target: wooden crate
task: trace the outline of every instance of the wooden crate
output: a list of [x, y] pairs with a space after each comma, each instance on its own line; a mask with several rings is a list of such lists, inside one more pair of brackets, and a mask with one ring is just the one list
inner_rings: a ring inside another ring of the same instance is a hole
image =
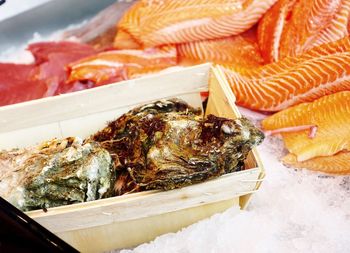
[[[223, 211], [232, 206], [236, 205], [245, 208], [251, 195], [258, 189], [264, 176], [264, 171], [256, 150], [252, 150], [245, 162], [245, 170], [225, 175], [213, 180], [179, 189], [164, 192], [160, 191], [148, 191], [73, 205], [51, 208], [46, 213], [41, 210], [26, 212], [29, 216], [81, 251], [86, 252], [100, 252], [120, 248], [131, 247], [151, 240], [164, 233], [174, 232], [199, 220], [209, 217], [215, 213]], [[23, 147], [56, 137], [78, 136], [85, 137], [103, 127], [107, 121], [112, 120], [137, 105], [163, 98], [178, 97], [183, 99], [195, 106], [201, 106], [200, 92], [209, 89], [209, 98], [206, 113], [231, 118], [241, 117], [235, 105], [235, 99], [220, 69], [214, 68], [207, 63], [175, 72], [156, 75], [114, 84], [90, 90], [8, 106], [0, 108], [0, 148]]]

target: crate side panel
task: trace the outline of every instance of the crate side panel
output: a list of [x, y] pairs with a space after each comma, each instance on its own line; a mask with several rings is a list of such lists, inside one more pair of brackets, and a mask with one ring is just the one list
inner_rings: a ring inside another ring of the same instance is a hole
[[5, 149], [20, 148], [27, 147], [34, 144], [38, 144], [44, 141], [50, 140], [54, 138], [62, 138], [61, 128], [59, 123], [49, 123], [51, 124], [46, 124], [18, 130], [6, 132], [4, 133], [0, 133], [0, 150]]
[[206, 90], [208, 86], [208, 80], [209, 64], [205, 64], [194, 67], [186, 68], [180, 71], [169, 73], [160, 74], [155, 76], [131, 80], [73, 93], [56, 96], [8, 106], [0, 107], [0, 117], [1, 121], [0, 128], [0, 133], [46, 124], [102, 112], [109, 110], [122, 108], [128, 106], [133, 106], [159, 99], [183, 95], [191, 93], [197, 93], [202, 90]]
[[87, 228], [95, 226], [107, 225], [108, 224], [157, 215], [164, 213], [221, 201], [229, 199], [246, 194], [254, 190], [260, 171], [257, 169], [252, 169], [225, 175], [219, 178], [202, 183], [169, 191], [159, 192], [153, 192], [149, 194], [131, 196], [127, 199], [117, 197], [96, 201], [73, 205], [49, 209], [46, 213], [41, 210], [26, 213], [41, 224], [53, 232], [57, 233], [67, 231]]
[[177, 232], [182, 228], [192, 224], [198, 221], [209, 217], [217, 213], [222, 212], [233, 206], [239, 206], [238, 198], [234, 198], [229, 200], [203, 205], [174, 212], [166, 213], [155, 216], [123, 222], [117, 222], [109, 225], [99, 226], [87, 229], [71, 231], [56, 234], [61, 238], [75, 247], [82, 252], [99, 252], [122, 248], [128, 248], [153, 240], [159, 235], [171, 232]]

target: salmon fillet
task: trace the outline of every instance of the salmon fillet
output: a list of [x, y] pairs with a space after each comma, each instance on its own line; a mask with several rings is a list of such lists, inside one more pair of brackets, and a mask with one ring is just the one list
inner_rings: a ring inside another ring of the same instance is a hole
[[317, 46], [329, 42], [338, 40], [349, 35], [347, 28], [348, 24], [348, 18], [350, 14], [350, 0], [343, 0], [340, 8], [332, 20], [328, 27], [324, 28], [318, 35], [313, 46]]
[[[118, 28], [128, 32], [131, 36], [136, 38], [145, 47], [151, 47], [159, 45], [189, 42], [193, 41], [220, 38], [238, 34], [247, 30], [253, 26], [261, 17], [277, 0], [190, 0], [186, 1], [170, 0], [156, 1], [144, 0], [135, 5], [130, 11], [125, 14], [125, 18], [119, 23]], [[117, 45], [118, 37], [114, 45]]]
[[259, 44], [266, 63], [277, 61], [286, 57], [299, 55], [315, 46], [340, 39], [345, 36], [344, 31], [344, 25], [338, 22], [344, 22], [344, 16], [347, 15], [349, 7], [347, 1], [341, 0], [294, 0], [290, 1], [286, 0], [279, 0], [275, 6], [266, 13], [259, 23]]
[[284, 164], [299, 168], [303, 168], [316, 171], [319, 171], [331, 174], [350, 174], [350, 152], [342, 151], [332, 156], [318, 157], [308, 160], [302, 162], [298, 162], [296, 156], [292, 154], [289, 154], [282, 159]]
[[79, 81], [80, 80], [86, 80], [93, 81], [95, 84], [100, 85], [121, 79], [124, 80], [129, 78], [127, 73], [131, 72], [134, 76], [139, 72], [147, 72], [147, 68], [152, 70], [155, 68], [162, 69], [176, 65], [177, 61], [176, 51], [175, 47], [169, 46], [165, 46], [161, 48], [151, 48], [143, 50], [120, 50], [108, 51], [100, 53], [69, 65], [69, 69], [70, 73], [69, 78], [69, 82]]
[[177, 47], [178, 56], [182, 59], [188, 59], [196, 61], [200, 63], [206, 62], [223, 63], [230, 63], [246, 67], [256, 67], [261, 66], [263, 62], [257, 42], [255, 29], [250, 29], [250, 30], [242, 34], [218, 39], [208, 40], [178, 44]]
[[295, 155], [298, 162], [302, 162], [320, 156], [331, 156], [341, 151], [350, 151], [350, 91], [344, 91], [323, 97], [311, 103], [304, 103], [287, 109], [271, 116], [262, 121], [262, 125], [265, 130], [273, 130], [288, 127], [293, 127], [307, 125], [312, 125], [317, 126], [317, 131], [314, 138], [308, 138], [308, 131], [282, 133], [282, 135], [285, 145], [289, 152]]
[[221, 65], [226, 76], [235, 95], [237, 104], [254, 110], [267, 111], [278, 111], [303, 102], [310, 102], [325, 95], [328, 95], [339, 91], [350, 90], [350, 37], [345, 37], [343, 39], [316, 47], [305, 53], [297, 57], [288, 57], [276, 63], [272, 63], [255, 69], [239, 68], [230, 64]]
[[280, 42], [282, 34], [284, 27], [287, 22], [287, 16], [289, 16], [297, 0], [279, 0], [276, 4], [265, 13], [263, 17], [259, 22], [258, 29], [258, 41], [261, 53], [266, 63], [276, 62], [279, 58], [279, 50]]
[[117, 28], [117, 34], [114, 40], [114, 47], [117, 49], [137, 49], [141, 48], [141, 42], [137, 40], [140, 36], [140, 10], [144, 7], [145, 3], [142, 1], [138, 1], [129, 8], [118, 23]]

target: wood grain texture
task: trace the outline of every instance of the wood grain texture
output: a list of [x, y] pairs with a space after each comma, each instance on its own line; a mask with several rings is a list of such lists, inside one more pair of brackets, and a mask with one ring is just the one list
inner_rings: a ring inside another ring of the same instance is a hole
[[[96, 252], [107, 251], [111, 249], [130, 248], [145, 242], [149, 242], [158, 236], [165, 233], [176, 232], [185, 227], [198, 221], [209, 217], [217, 213], [222, 212], [231, 207], [239, 205], [239, 197], [227, 200], [181, 210], [140, 219], [125, 221], [102, 226], [98, 226], [85, 229], [62, 233], [57, 233], [58, 236], [82, 252]], [[99, 238], [95, 238], [97, 234]]]

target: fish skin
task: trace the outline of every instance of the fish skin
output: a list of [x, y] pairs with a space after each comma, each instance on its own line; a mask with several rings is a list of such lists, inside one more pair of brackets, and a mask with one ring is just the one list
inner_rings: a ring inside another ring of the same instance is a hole
[[263, 62], [257, 42], [256, 33], [256, 29], [251, 29], [242, 34], [218, 39], [200, 41], [178, 44], [177, 46], [177, 50], [180, 60], [186, 59], [196, 61], [199, 63], [208, 62], [213, 62], [218, 64], [223, 63], [230, 63], [246, 67], [257, 67], [263, 65]]
[[247, 30], [253, 26], [261, 17], [277, 0], [237, 0], [233, 1], [225, 0], [197, 0], [179, 1], [175, 0], [149, 1], [141, 1], [143, 5], [138, 10], [137, 7], [132, 18], [129, 12], [125, 13], [129, 20], [128, 26], [123, 21], [118, 27], [125, 29], [133, 36], [136, 35], [137, 41], [140, 41], [144, 47], [150, 47], [167, 44], [182, 43], [201, 40], [220, 38], [238, 34]]
[[103, 52], [95, 55], [69, 65], [70, 76], [68, 80], [71, 82], [82, 80], [88, 80], [92, 81], [97, 85], [102, 85], [108, 83], [117, 78], [124, 80], [129, 78], [128, 73], [135, 75], [139, 72], [147, 72], [147, 68], [152, 70], [156, 68], [161, 69], [176, 65], [177, 61], [176, 48], [172, 46], [165, 46], [160, 48], [150, 48], [143, 50], [116, 50]]
[[288, 151], [296, 156], [298, 162], [302, 162], [320, 156], [331, 156], [341, 151], [350, 151], [350, 91], [343, 91], [327, 96], [325, 96], [311, 103], [304, 103], [287, 109], [277, 113], [267, 118], [262, 121], [262, 127], [266, 130], [271, 130], [288, 127], [307, 125], [313, 125], [317, 126], [317, 131], [314, 138], [308, 138], [308, 131], [296, 132], [282, 133], [283, 140]]
[[294, 105], [306, 102], [310, 102], [323, 96], [337, 92], [346, 90], [350, 90], [350, 36], [343, 39], [316, 47], [297, 57], [288, 57], [276, 63], [268, 64], [256, 69], [238, 68], [232, 65], [222, 65], [222, 68], [227, 78], [236, 97], [237, 104], [254, 110], [265, 111], [279, 111]]
[[348, 7], [346, 1], [342, 0], [297, 0], [291, 1], [283, 0], [279, 0], [264, 16], [259, 23], [258, 35], [259, 44], [266, 63], [275, 62], [286, 57], [299, 55], [317, 45], [337, 40], [342, 38], [337, 30], [340, 29], [345, 30], [342, 27], [338, 28], [338, 21], [339, 15], [346, 15]]
[[315, 171], [318, 171], [330, 174], [337, 174], [341, 175], [350, 173], [350, 152], [342, 151], [332, 156], [316, 157], [312, 159], [302, 162], [298, 162], [295, 155], [289, 154], [282, 159], [283, 163], [288, 166], [291, 166], [299, 168], [303, 168]]

